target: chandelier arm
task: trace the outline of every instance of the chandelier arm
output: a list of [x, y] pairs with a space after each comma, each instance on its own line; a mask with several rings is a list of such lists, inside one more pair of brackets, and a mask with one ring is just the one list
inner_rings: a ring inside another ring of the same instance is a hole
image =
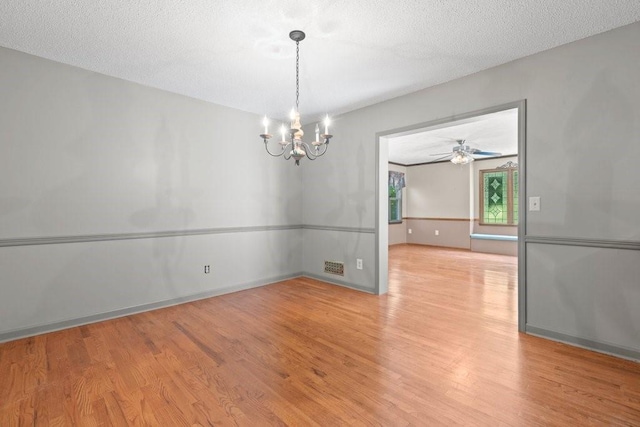
[[316, 155], [316, 157], [320, 157], [326, 153], [328, 149], [328, 145], [329, 144], [325, 143], [321, 145], [325, 148], [317, 151], [319, 152]]
[[300, 144], [303, 148], [305, 152], [306, 157], [310, 160], [312, 161], [319, 157], [319, 156], [314, 153], [312, 153], [312, 150], [308, 144], [309, 143], [304, 142], [300, 142]]
[[269, 149], [268, 144], [269, 143], [265, 142], [265, 148], [268, 154], [274, 157], [278, 157], [283, 156], [287, 148], [291, 143], [289, 143], [286, 145], [282, 147], [282, 151], [279, 153], [272, 153]]
[[300, 144], [303, 145], [305, 150], [306, 156], [308, 158], [311, 160], [314, 160], [319, 157], [323, 156], [326, 152], [328, 148], [326, 144], [322, 144], [324, 145], [324, 149], [316, 151], [316, 146], [313, 146], [313, 150], [311, 147], [308, 143], [304, 143]]

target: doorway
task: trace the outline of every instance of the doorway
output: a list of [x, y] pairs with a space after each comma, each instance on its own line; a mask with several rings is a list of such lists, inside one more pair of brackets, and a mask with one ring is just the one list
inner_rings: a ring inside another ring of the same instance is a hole
[[[395, 160], [392, 169], [401, 169], [403, 163], [409, 167], [419, 166], [428, 177], [429, 173], [453, 174], [440, 180], [444, 188], [451, 182], [451, 188], [436, 189], [431, 191], [431, 216], [424, 218], [407, 219], [407, 242], [438, 246], [441, 241], [443, 246], [469, 248], [476, 238], [492, 240], [500, 246], [500, 240], [513, 241], [512, 245], [517, 247], [518, 273], [518, 329], [523, 331], [526, 321], [525, 245], [524, 238], [526, 219], [525, 203], [526, 163], [526, 101], [522, 100], [446, 118], [377, 133], [376, 246], [377, 269], [376, 292], [382, 294], [388, 292], [389, 196], [389, 160]], [[513, 224], [513, 213], [517, 215], [517, 225], [502, 228], [499, 233], [486, 222], [492, 219], [478, 216], [482, 208], [479, 170], [497, 168], [505, 165], [515, 171], [515, 184], [510, 174], [508, 184], [515, 188], [516, 202], [510, 197], [508, 220]], [[501, 130], [489, 129], [507, 117], [513, 118], [513, 125]], [[454, 199], [456, 206], [445, 213], [438, 205]], [[399, 150], [391, 145], [402, 140], [404, 148]], [[424, 202], [425, 194], [421, 194], [414, 202]], [[414, 212], [418, 209], [415, 203], [411, 206]]]

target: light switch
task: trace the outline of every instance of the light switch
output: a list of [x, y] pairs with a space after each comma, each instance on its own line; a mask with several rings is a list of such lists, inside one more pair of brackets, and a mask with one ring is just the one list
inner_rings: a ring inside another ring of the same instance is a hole
[[531, 196], [533, 197], [529, 197], [529, 211], [540, 211], [540, 197], [538, 196]]

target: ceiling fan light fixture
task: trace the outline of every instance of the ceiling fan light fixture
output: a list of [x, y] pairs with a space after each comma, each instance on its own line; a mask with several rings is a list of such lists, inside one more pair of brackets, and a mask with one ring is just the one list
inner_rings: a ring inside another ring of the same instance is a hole
[[475, 160], [474, 159], [474, 158], [466, 153], [462, 151], [456, 151], [450, 161], [454, 164], [467, 164]]

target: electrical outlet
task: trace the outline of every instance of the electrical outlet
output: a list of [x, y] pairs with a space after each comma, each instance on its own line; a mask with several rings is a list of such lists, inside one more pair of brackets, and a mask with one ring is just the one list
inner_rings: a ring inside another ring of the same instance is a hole
[[438, 236], [439, 236], [439, 230], [435, 230], [435, 235]]
[[408, 234], [412, 234], [412, 229], [408, 229]]
[[357, 259], [356, 262], [356, 267], [358, 270], [362, 270], [363, 268], [363, 260], [361, 259]]
[[532, 196], [534, 197], [529, 197], [529, 211], [540, 211], [540, 197], [538, 196]]
[[210, 267], [209, 265], [205, 265], [204, 268], [204, 272], [205, 274], [209, 274], [210, 272]]

